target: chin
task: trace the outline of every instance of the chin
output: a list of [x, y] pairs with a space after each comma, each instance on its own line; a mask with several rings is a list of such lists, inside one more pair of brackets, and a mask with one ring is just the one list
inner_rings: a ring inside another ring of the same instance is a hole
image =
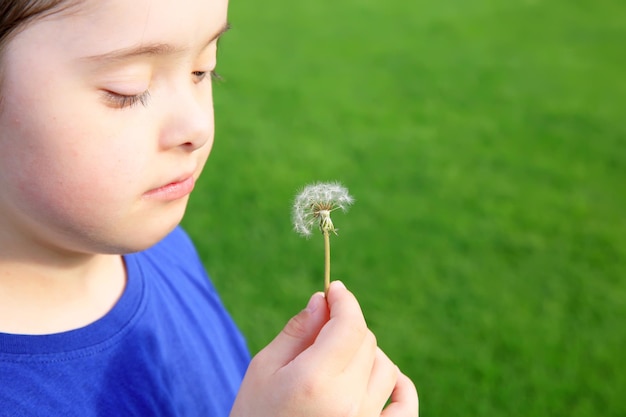
[[184, 209], [177, 213], [169, 213], [147, 217], [135, 222], [129, 222], [128, 227], [121, 227], [117, 229], [106, 239], [102, 242], [104, 251], [100, 253], [117, 254], [121, 255], [138, 252], [145, 250], [155, 245], [163, 239], [177, 227], [180, 223], [184, 214]]
[[161, 241], [179, 225], [182, 218], [177, 221], [169, 223], [161, 223], [157, 227], [141, 230], [130, 239], [125, 240], [126, 245], [122, 246], [122, 251], [117, 251], [121, 254], [125, 254], [143, 251], [153, 246]]
[[148, 249], [158, 243], [163, 239], [173, 230], [175, 226], [162, 233], [147, 235], [145, 235], [140, 238], [136, 238], [131, 241], [124, 242], [113, 249], [112, 253], [123, 255], [133, 253], [140, 252]]

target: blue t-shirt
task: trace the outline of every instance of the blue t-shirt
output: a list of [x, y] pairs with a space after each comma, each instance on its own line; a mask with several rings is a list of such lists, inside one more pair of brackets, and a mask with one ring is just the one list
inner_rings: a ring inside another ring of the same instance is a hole
[[188, 237], [181, 229], [177, 228], [161, 242], [148, 250], [124, 257], [127, 270], [127, 285], [121, 298], [107, 315], [84, 328], [50, 335], [17, 335], [0, 333], [0, 416], [40, 417], [194, 416], [220, 417], [228, 415], [249, 361], [249, 355], [244, 340], [218, 298]]

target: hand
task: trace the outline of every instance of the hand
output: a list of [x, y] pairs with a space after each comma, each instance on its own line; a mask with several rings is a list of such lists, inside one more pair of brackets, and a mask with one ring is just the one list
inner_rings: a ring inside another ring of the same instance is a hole
[[377, 346], [375, 336], [367, 327], [357, 300], [340, 282], [334, 282], [329, 289], [327, 300], [322, 293], [316, 293], [312, 297], [307, 308], [291, 319], [281, 333], [265, 348], [253, 358], [229, 417], [418, 417], [418, 397], [414, 385]]

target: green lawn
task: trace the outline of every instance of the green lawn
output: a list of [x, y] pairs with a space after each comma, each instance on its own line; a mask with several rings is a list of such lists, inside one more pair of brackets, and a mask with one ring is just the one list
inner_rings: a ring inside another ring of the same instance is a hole
[[265, 345], [323, 284], [323, 239], [302, 239], [293, 232], [289, 216], [294, 195], [305, 184], [320, 180], [340, 180], [357, 200], [350, 212], [332, 216], [341, 236], [333, 237], [333, 275], [356, 293], [382, 348], [413, 378], [419, 390], [422, 416], [626, 416], [626, 140], [626, 4], [621, 0], [498, 0], [381, 1], [359, 0], [300, 2], [231, 0], [230, 18], [233, 28], [221, 42], [219, 71], [226, 80], [215, 87], [217, 130], [215, 147], [184, 220], [227, 306], [246, 335], [253, 353]]

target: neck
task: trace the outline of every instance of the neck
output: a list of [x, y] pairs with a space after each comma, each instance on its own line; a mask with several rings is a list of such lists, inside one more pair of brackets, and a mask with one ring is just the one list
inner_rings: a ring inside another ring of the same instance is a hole
[[50, 334], [80, 328], [104, 316], [113, 306], [122, 294], [126, 280], [125, 269], [121, 255], [83, 254], [40, 253], [36, 255], [31, 252], [30, 257], [20, 256], [9, 251], [3, 251], [0, 260], [0, 332], [23, 334]]

